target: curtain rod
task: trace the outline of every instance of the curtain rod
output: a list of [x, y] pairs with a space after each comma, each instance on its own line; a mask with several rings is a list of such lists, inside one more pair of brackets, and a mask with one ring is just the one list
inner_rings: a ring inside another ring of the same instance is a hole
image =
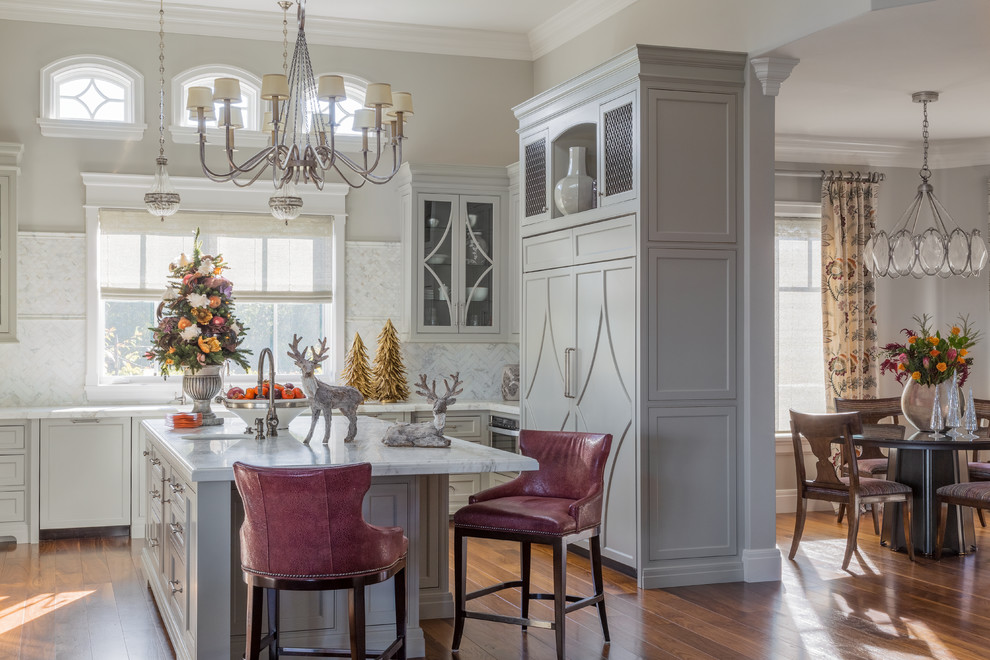
[[859, 171], [855, 172], [849, 171], [845, 173], [841, 171], [829, 171], [821, 170], [817, 172], [804, 170], [775, 170], [775, 175], [799, 178], [813, 178], [854, 182], [871, 182], [876, 183], [885, 180], [885, 174], [878, 172], [867, 172], [862, 175]]

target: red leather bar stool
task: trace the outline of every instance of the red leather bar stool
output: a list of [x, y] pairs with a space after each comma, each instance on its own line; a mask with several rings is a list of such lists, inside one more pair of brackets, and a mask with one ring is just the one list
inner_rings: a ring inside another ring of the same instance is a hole
[[[466, 618], [478, 619], [518, 625], [554, 629], [558, 659], [564, 659], [565, 615], [585, 606], [596, 604], [605, 642], [610, 640], [605, 609], [599, 538], [603, 495], [603, 475], [612, 440], [612, 435], [569, 432], [554, 432], [522, 430], [519, 437], [520, 453], [538, 460], [539, 470], [523, 472], [513, 481], [480, 492], [470, 497], [469, 503], [454, 515], [455, 573], [455, 626], [451, 650], [458, 652]], [[468, 537], [519, 541], [521, 553], [521, 579], [498, 584], [465, 594], [466, 580], [467, 541]], [[566, 594], [566, 565], [567, 545], [585, 539], [589, 541], [595, 595], [580, 597]], [[466, 601], [516, 586], [521, 588], [521, 617], [514, 617], [466, 610]], [[554, 594], [530, 593], [531, 547], [533, 543], [549, 545], [553, 548]], [[529, 601], [534, 599], [554, 601], [554, 621], [529, 619]]]
[[[245, 519], [240, 531], [242, 571], [248, 587], [246, 660], [257, 660], [262, 649], [269, 648], [271, 658], [282, 655], [364, 658], [406, 658], [406, 586], [405, 567], [408, 541], [400, 527], [379, 527], [368, 524], [362, 517], [362, 501], [371, 484], [371, 467], [369, 463], [319, 468], [261, 468], [239, 463], [233, 464], [236, 485], [244, 504]], [[283, 590], [332, 590], [349, 589], [350, 649], [279, 647], [278, 616], [278, 591]], [[393, 578], [396, 616], [396, 639], [379, 655], [367, 653], [365, 642], [365, 586]], [[262, 637], [262, 599], [268, 589], [269, 629]]]

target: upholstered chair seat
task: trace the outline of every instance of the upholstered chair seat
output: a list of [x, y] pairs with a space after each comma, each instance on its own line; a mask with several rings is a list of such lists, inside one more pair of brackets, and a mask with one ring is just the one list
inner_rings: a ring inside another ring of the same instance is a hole
[[[241, 565], [249, 590], [247, 612], [248, 625], [246, 659], [255, 660], [263, 648], [269, 648], [275, 658], [286, 649], [279, 646], [278, 619], [278, 590], [349, 590], [351, 648], [347, 650], [318, 648], [306, 649], [292, 648], [288, 654], [313, 656], [366, 658], [364, 614], [365, 586], [395, 577], [396, 639], [381, 653], [370, 657], [405, 659], [406, 598], [405, 569], [408, 541], [400, 527], [381, 527], [369, 524], [362, 517], [362, 502], [371, 482], [371, 467], [369, 463], [315, 468], [263, 468], [234, 463], [235, 482], [244, 505], [245, 519], [240, 531]], [[261, 636], [262, 597], [268, 590], [269, 632]]]
[[973, 481], [952, 484], [940, 487], [936, 492], [936, 500], [939, 504], [937, 522], [936, 559], [941, 558], [947, 522], [949, 505], [974, 507], [978, 512], [990, 508], [990, 481]]

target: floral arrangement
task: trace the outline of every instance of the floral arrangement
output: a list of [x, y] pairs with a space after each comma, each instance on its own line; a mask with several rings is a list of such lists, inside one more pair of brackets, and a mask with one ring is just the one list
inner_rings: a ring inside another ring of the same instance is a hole
[[246, 370], [250, 367], [245, 357], [251, 350], [240, 348], [246, 329], [239, 324], [233, 313], [232, 283], [220, 275], [228, 268], [221, 255], [202, 255], [198, 229], [196, 229], [192, 259], [183, 254], [169, 265], [169, 284], [157, 309], [158, 325], [149, 329], [153, 332], [151, 349], [145, 354], [146, 359], [157, 361], [162, 377], [187, 367], [193, 374], [208, 365], [221, 365], [227, 360], [232, 360]]
[[943, 337], [939, 331], [932, 332], [929, 315], [912, 317], [919, 327], [918, 331], [906, 328], [901, 331], [908, 337], [906, 343], [889, 343], [881, 348], [884, 359], [880, 366], [881, 375], [892, 371], [900, 384], [911, 378], [923, 385], [934, 385], [950, 380], [955, 373], [959, 374], [959, 386], [963, 385], [968, 377], [973, 360], [968, 354], [971, 347], [976, 344], [980, 336], [980, 331], [970, 328], [967, 317], [959, 316], [959, 323], [951, 325], [948, 335]]

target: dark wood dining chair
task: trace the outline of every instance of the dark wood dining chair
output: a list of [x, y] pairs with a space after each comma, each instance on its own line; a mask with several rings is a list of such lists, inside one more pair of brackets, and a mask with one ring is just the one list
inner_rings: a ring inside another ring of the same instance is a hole
[[[799, 546], [806, 518], [807, 500], [820, 500], [848, 505], [851, 511], [859, 511], [859, 504], [874, 504], [898, 502], [903, 504], [905, 540], [909, 556], [913, 562], [914, 552], [910, 536], [913, 496], [911, 488], [898, 482], [862, 477], [852, 439], [854, 435], [862, 433], [863, 426], [859, 412], [824, 414], [809, 414], [790, 410], [791, 427], [798, 487], [798, 499], [794, 535], [788, 559], [793, 560]], [[856, 548], [859, 522], [859, 515], [849, 515], [847, 544], [841, 569], [846, 570]], [[841, 438], [841, 447], [849, 458], [848, 476], [839, 476], [831, 460], [833, 442]], [[817, 460], [815, 479], [808, 479], [803, 458], [805, 441]]]
[[[899, 424], [899, 416], [901, 412], [900, 397], [892, 397], [865, 399], [843, 398], [835, 397], [834, 402], [836, 412], [859, 412], [863, 425], [863, 435], [904, 439], [905, 435], [905, 427]], [[864, 447], [858, 458], [858, 464], [861, 476], [872, 478], [885, 478], [888, 470], [888, 458], [879, 447]], [[880, 531], [879, 507], [872, 507], [872, 513], [875, 533], [879, 535]], [[840, 504], [836, 520], [841, 523], [845, 512], [845, 506]], [[848, 460], [843, 456], [843, 475], [848, 472]], [[882, 423], [887, 419], [891, 419], [890, 423]]]
[[974, 507], [979, 513], [990, 508], [990, 480], [980, 482], [965, 482], [952, 484], [941, 487], [936, 491], [937, 513], [937, 525], [935, 559], [937, 560], [941, 558], [947, 523], [949, 505]]
[[[972, 450], [972, 459], [968, 463], [969, 481], [974, 482], [990, 482], [990, 463], [980, 461], [979, 450]], [[974, 399], [974, 407], [980, 428], [975, 432], [980, 438], [990, 438], [990, 400]], [[977, 507], [976, 511], [982, 527], [986, 527], [986, 521], [982, 508]]]

